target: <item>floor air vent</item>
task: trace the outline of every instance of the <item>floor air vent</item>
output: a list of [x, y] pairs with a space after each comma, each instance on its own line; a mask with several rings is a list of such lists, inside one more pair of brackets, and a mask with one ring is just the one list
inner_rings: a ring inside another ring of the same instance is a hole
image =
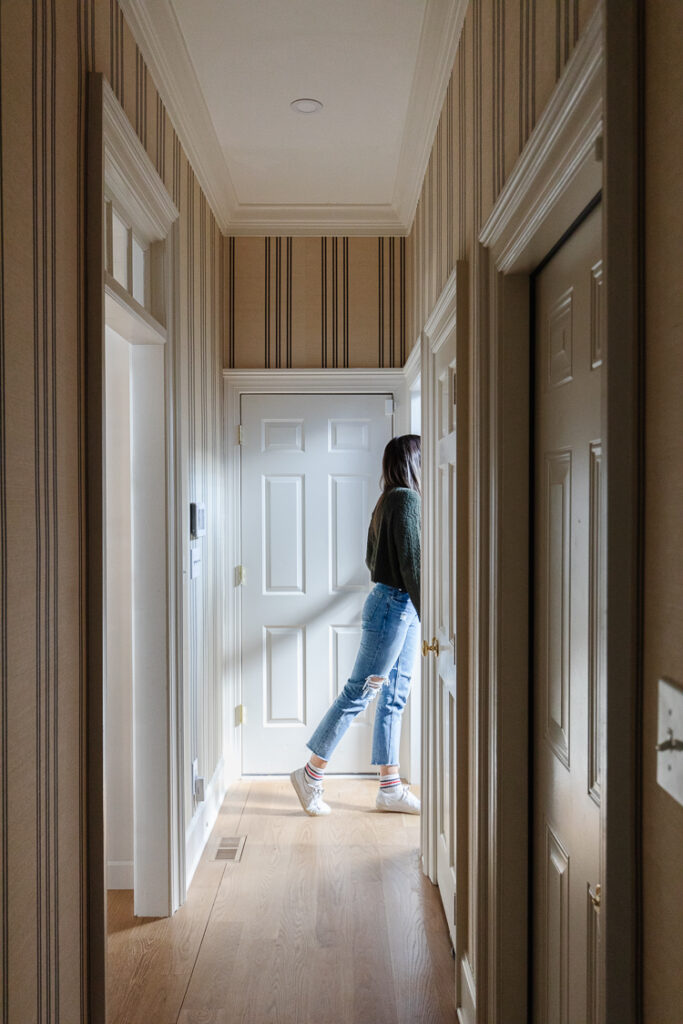
[[246, 839], [246, 835], [242, 836], [228, 837], [221, 837], [219, 843], [214, 860], [222, 861], [240, 861]]

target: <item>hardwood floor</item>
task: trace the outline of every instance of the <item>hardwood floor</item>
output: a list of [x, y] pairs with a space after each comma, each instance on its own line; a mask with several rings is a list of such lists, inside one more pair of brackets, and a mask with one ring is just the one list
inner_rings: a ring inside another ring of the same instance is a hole
[[[334, 811], [328, 818], [308, 818], [301, 810], [288, 780], [242, 781], [230, 789], [183, 906], [170, 920], [133, 918], [131, 891], [109, 892], [108, 1024], [381, 1024], [438, 1024], [454, 1021], [454, 968], [447, 930], [436, 888], [422, 875], [418, 858], [419, 817], [374, 812], [375, 781], [328, 778], [324, 792]], [[240, 863], [214, 860], [221, 836], [247, 835]]]

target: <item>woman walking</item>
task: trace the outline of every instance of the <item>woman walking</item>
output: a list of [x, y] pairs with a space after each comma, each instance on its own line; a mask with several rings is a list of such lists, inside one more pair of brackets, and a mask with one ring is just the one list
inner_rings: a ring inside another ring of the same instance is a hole
[[374, 699], [378, 700], [374, 725], [372, 763], [379, 766], [380, 785], [376, 803], [377, 810], [420, 813], [420, 802], [401, 781], [399, 773], [399, 750], [402, 713], [408, 696], [419, 639], [420, 585], [421, 459], [420, 436], [404, 435], [391, 440], [385, 448], [382, 465], [382, 494], [372, 514], [368, 532], [366, 562], [375, 585], [364, 603], [360, 647], [351, 676], [307, 743], [312, 755], [307, 764], [291, 773], [290, 779], [305, 812], [313, 816], [330, 814], [330, 806], [323, 801], [324, 771], [333, 752], [354, 718]]

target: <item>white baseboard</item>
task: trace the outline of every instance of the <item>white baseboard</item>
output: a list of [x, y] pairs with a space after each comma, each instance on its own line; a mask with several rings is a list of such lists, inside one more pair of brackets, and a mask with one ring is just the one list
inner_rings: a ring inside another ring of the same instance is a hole
[[215, 823], [229, 784], [236, 780], [228, 778], [225, 760], [221, 758], [208, 785], [205, 790], [205, 800], [197, 809], [186, 832], [186, 885], [188, 890], [202, 854]]
[[107, 866], [107, 888], [111, 890], [132, 890], [134, 887], [134, 866], [133, 861], [108, 861]]
[[461, 989], [460, 995], [461, 1003], [457, 1010], [458, 1020], [459, 1024], [475, 1024], [476, 1018], [476, 989], [470, 963], [466, 956], [461, 959], [460, 969]]

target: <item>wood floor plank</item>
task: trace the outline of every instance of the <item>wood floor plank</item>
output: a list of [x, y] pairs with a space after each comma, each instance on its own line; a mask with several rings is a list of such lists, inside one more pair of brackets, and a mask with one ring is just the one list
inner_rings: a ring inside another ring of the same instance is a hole
[[237, 829], [250, 788], [248, 783], [240, 782], [231, 788], [224, 801], [214, 830], [194, 875], [186, 902], [172, 918], [149, 919], [133, 917], [133, 891], [108, 891], [107, 1013], [109, 1024], [176, 1024], [210, 914], [226, 865], [213, 860], [220, 835], [231, 834]]
[[390, 926], [390, 949], [398, 1011], [396, 1024], [436, 1024], [454, 1018], [455, 968], [450, 949], [450, 940], [442, 941], [448, 927], [439, 901], [434, 901], [435, 889], [420, 870], [418, 850], [401, 850], [382, 857], [384, 905]]
[[[373, 809], [377, 786], [373, 780], [327, 779], [326, 796], [334, 810], [329, 817], [311, 818], [303, 814], [288, 780], [249, 780], [247, 796], [229, 793], [198, 871], [197, 896], [192, 887], [183, 914], [192, 916], [199, 935], [177, 918], [137, 925], [114, 932], [120, 945], [132, 944], [127, 959], [119, 948], [117, 983], [123, 986], [126, 962], [134, 967], [125, 996], [118, 1000], [124, 1014], [111, 1024], [135, 1024], [143, 1020], [161, 1024], [420, 1024], [455, 1022], [453, 963], [450, 956], [450, 942], [437, 891], [422, 875], [418, 857], [419, 816], [380, 814]], [[247, 835], [241, 862], [220, 864], [213, 860], [220, 835]], [[180, 944], [187, 952], [174, 965], [168, 951], [176, 948], [175, 928], [187, 934]], [[173, 976], [163, 977], [164, 968], [186, 979], [181, 1000]], [[118, 910], [111, 917], [112, 927], [126, 926], [126, 916]], [[144, 1013], [132, 1016], [135, 999], [144, 1004]], [[188, 973], [191, 944], [196, 954]], [[159, 989], [171, 989], [172, 995], [160, 996]]]

